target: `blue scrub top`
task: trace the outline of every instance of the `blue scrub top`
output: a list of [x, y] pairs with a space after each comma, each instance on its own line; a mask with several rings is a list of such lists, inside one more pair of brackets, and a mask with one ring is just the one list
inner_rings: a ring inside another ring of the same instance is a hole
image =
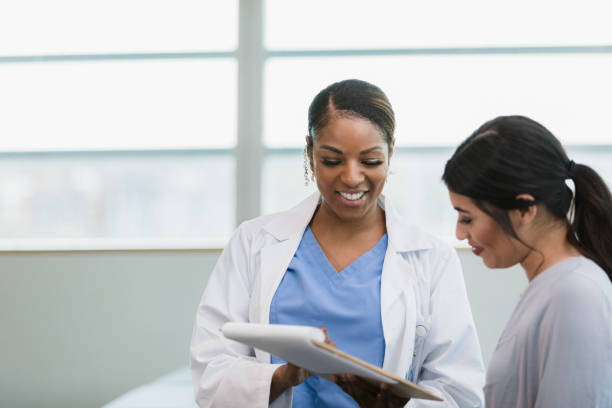
[[[387, 247], [387, 235], [385, 234], [374, 247], [362, 255], [344, 270], [337, 272], [328, 260], [309, 227], [307, 227], [299, 246], [272, 300], [269, 319], [271, 324], [305, 325], [318, 327], [322, 326], [327, 329], [331, 340], [335, 341], [339, 349], [354, 355], [378, 367], [382, 367], [385, 349], [380, 306], [380, 286], [383, 263]], [[359, 407], [356, 403], [335, 384], [317, 376], [311, 376], [303, 383], [293, 389], [293, 406], [298, 408], [307, 407]], [[282, 359], [272, 356], [271, 363], [284, 363]]]

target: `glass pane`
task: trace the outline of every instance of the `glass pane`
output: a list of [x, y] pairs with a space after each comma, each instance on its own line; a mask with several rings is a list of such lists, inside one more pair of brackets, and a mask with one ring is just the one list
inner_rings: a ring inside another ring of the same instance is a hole
[[612, 122], [608, 119], [612, 101], [612, 55], [573, 55], [429, 56], [303, 58], [275, 59], [268, 61], [265, 72], [265, 143], [270, 147], [291, 146], [303, 146], [306, 133], [308, 104], [318, 91], [335, 81], [350, 78], [360, 78], [380, 86], [388, 95], [396, 113], [396, 137], [398, 145], [418, 145], [425, 146], [456, 145], [485, 121], [502, 114], [523, 114], [541, 122], [567, 144], [612, 144]]
[[302, 152], [298, 148], [284, 151], [272, 151], [264, 157], [262, 173], [262, 213], [265, 214], [286, 210], [296, 205], [305, 197], [315, 191], [315, 187], [311, 181], [308, 186], [304, 186], [304, 160]]
[[[451, 206], [446, 188], [441, 180], [444, 165], [454, 151], [454, 147], [439, 147], [435, 148], [398, 148], [391, 160], [389, 180], [385, 186], [384, 193], [391, 201], [394, 208], [412, 224], [418, 226], [427, 231], [452, 242], [456, 241], [455, 232], [456, 212]], [[276, 151], [271, 151], [265, 159], [263, 171], [263, 213], [270, 213], [289, 209], [316, 189], [312, 184], [308, 187], [304, 187], [302, 153], [297, 149]], [[601, 148], [569, 147], [567, 150], [569, 157], [579, 163], [587, 164], [596, 170], [606, 181], [609, 187], [612, 187], [612, 147]]]
[[385, 189], [385, 193], [389, 198], [397, 211], [408, 219], [412, 225], [416, 225], [426, 231], [443, 238], [453, 241], [454, 237], [456, 214], [449, 201], [447, 190], [441, 178], [445, 162], [452, 154], [455, 148], [433, 148], [435, 149], [398, 150], [392, 158], [390, 166], [390, 174]]
[[128, 149], [175, 149], [221, 147], [233, 147], [236, 139], [236, 65], [233, 59], [223, 60], [189, 60], [129, 61], [21, 64], [0, 64], [0, 110], [3, 118], [0, 122], [0, 151]]
[[580, 2], [549, 0], [518, 0], [510, 2], [483, 0], [448, 0], [426, 1], [384, 0], [373, 2], [369, 0], [323, 0], [301, 1], [267, 0], [265, 18], [267, 24], [265, 33], [267, 46], [273, 49], [401, 48], [441, 47], [590, 45], [608, 45], [612, 43], [612, 28], [609, 22], [612, 11], [612, 3], [606, 0], [587, 0]]
[[0, 238], [200, 238], [226, 240], [234, 227], [235, 207], [234, 159], [230, 153], [223, 154], [189, 153], [182, 154], [157, 152], [140, 154], [86, 154], [8, 155], [0, 156]]
[[176, 52], [234, 50], [237, 45], [237, 0], [164, 0], [160, 1], [140, 0], [3, 0], [0, 4], [0, 55], [124, 53], [141, 52]]

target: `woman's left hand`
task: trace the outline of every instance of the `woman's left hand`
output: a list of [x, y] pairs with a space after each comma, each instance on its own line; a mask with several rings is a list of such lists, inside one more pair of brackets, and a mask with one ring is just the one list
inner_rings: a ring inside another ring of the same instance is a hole
[[337, 385], [357, 402], [361, 408], [397, 408], [404, 407], [409, 400], [405, 398], [400, 398], [393, 395], [387, 384], [380, 382], [378, 386], [351, 374], [342, 374], [334, 376], [334, 380]]

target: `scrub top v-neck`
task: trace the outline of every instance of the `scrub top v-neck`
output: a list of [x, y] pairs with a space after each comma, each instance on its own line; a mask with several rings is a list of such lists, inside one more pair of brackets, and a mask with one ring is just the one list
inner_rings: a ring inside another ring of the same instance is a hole
[[[335, 341], [338, 348], [379, 367], [383, 364], [385, 348], [380, 308], [380, 286], [383, 263], [387, 247], [387, 238], [386, 234], [369, 250], [340, 272], [336, 271], [329, 261], [309, 227], [307, 227], [299, 246], [271, 302], [269, 321], [273, 324], [282, 324], [305, 325], [318, 327], [322, 326], [327, 329], [331, 340]], [[357, 407], [356, 403], [335, 384], [316, 376], [312, 376], [299, 386], [293, 388], [293, 407]], [[272, 356], [272, 363], [283, 363], [282, 359]]]

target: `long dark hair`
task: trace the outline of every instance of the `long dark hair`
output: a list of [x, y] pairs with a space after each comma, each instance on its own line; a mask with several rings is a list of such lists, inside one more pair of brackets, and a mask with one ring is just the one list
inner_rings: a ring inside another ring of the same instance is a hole
[[[569, 160], [566, 153], [558, 139], [542, 125], [526, 117], [520, 116], [501, 116], [487, 122], [460, 144], [451, 158], [447, 161], [442, 179], [450, 191], [471, 198], [477, 206], [492, 217], [508, 235], [519, 239], [509, 219], [508, 210], [521, 209], [540, 203], [545, 206], [552, 216], [567, 223], [568, 228], [567, 241], [574, 246], [585, 256], [597, 263], [607, 274], [612, 282], [612, 196], [604, 181], [592, 168]], [[572, 201], [572, 192], [564, 181], [569, 178], [575, 183], [575, 215], [572, 223], [566, 217]], [[531, 194], [536, 201], [517, 200], [518, 194]]]

